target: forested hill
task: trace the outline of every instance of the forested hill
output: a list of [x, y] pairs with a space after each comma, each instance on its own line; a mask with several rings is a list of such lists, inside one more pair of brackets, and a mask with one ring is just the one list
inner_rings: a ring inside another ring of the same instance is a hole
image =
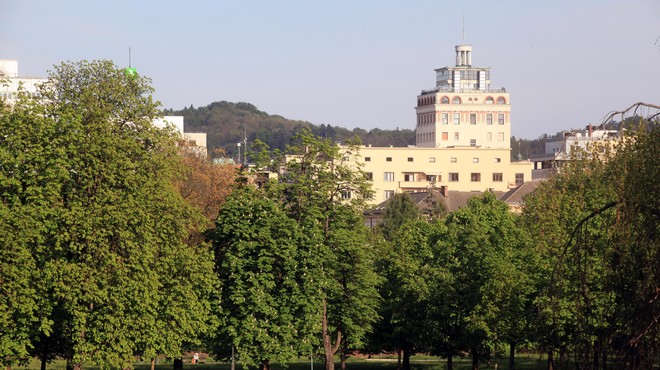
[[414, 130], [406, 129], [389, 130], [373, 129], [369, 131], [358, 128], [351, 130], [344, 128], [324, 124], [316, 125], [306, 121], [290, 120], [278, 115], [271, 115], [258, 109], [253, 104], [241, 102], [237, 103], [223, 101], [211, 103], [207, 106], [196, 108], [192, 107], [181, 110], [165, 110], [164, 115], [177, 115], [184, 116], [185, 132], [207, 132], [207, 145], [211, 154], [214, 149], [224, 149], [228, 156], [234, 155], [237, 151], [237, 143], [242, 142], [246, 132], [248, 145], [256, 139], [263, 141], [273, 149], [277, 148], [284, 149], [293, 135], [304, 127], [310, 128], [313, 134], [336, 141], [344, 141], [358, 136], [364, 144], [370, 144], [374, 146], [404, 146], [416, 143]]

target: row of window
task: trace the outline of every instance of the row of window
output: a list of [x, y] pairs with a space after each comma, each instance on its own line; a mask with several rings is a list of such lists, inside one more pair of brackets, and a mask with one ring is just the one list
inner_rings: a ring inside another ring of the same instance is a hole
[[[424, 142], [431, 142], [435, 140], [435, 132], [431, 132], [427, 133], [417, 133], [417, 142], [421, 143]], [[441, 141], [449, 141], [449, 132], [441, 132]], [[486, 132], [486, 142], [493, 142], [493, 132]], [[504, 132], [497, 132], [497, 142], [504, 142]], [[453, 141], [460, 141], [460, 132], [453, 132]], [[474, 146], [478, 145], [476, 139], [470, 139], [470, 145]]]
[[[515, 173], [515, 185], [521, 185], [524, 181], [524, 173]], [[503, 182], [503, 173], [492, 173], [492, 182]], [[481, 173], [470, 173], [471, 182], [481, 182]], [[459, 181], [459, 173], [449, 173], [449, 182], [455, 182]], [[384, 190], [384, 199], [388, 199], [394, 196], [395, 190]], [[345, 200], [346, 199], [350, 198], [350, 193], [348, 193], [348, 196], [342, 194]], [[441, 181], [439, 175], [438, 177], [438, 181]]]
[[[506, 99], [501, 96], [497, 97], [496, 99], [491, 96], [489, 96], [484, 99], [484, 103], [489, 105], [494, 104], [502, 105], [507, 104]], [[434, 94], [433, 96], [429, 96], [423, 97], [418, 98], [418, 106], [431, 105], [436, 104], [436, 98]], [[460, 96], [455, 96], [451, 98], [451, 104], [462, 104], [462, 100]], [[450, 98], [447, 96], [442, 96], [440, 99], [440, 104], [450, 104]], [[469, 98], [470, 101], [478, 102], [478, 98]]]
[[[493, 125], [494, 113], [487, 113], [482, 117], [483, 121], [478, 122], [478, 117], [477, 113], [469, 113], [469, 125], [477, 125], [477, 123], [484, 123], [487, 125]], [[417, 126], [428, 126], [436, 123], [436, 113], [428, 113], [426, 114], [419, 114], [417, 117]], [[461, 125], [461, 113], [452, 113], [452, 123], [456, 125]], [[450, 113], [441, 113], [440, 122], [444, 125], [449, 125]], [[496, 115], [498, 125], [505, 125], [505, 113], [500, 113]]]
[[[425, 178], [419, 179], [416, 180], [415, 174], [410, 173], [408, 174], [404, 174], [404, 182], [424, 181], [435, 182], [442, 182], [442, 175], [425, 175]], [[394, 172], [384, 172], [384, 182], [391, 182], [395, 181]], [[448, 182], [459, 182], [459, 173], [451, 172], [448, 175]], [[503, 173], [497, 173], [492, 173], [492, 182], [503, 182]], [[471, 173], [471, 182], [481, 182], [481, 173]], [[516, 184], [524, 182], [524, 173], [516, 173]], [[373, 180], [373, 173], [369, 172], [365, 174], [368, 180]]]
[[[436, 161], [436, 157], [428, 157], [429, 164], [430, 163], [435, 163]], [[450, 162], [453, 163], [457, 163], [457, 157], [450, 157]], [[501, 157], [497, 157], [493, 159], [495, 163], [501, 163]], [[473, 163], [479, 163], [479, 158], [477, 157], [473, 157], [472, 160]], [[414, 157], [407, 157], [407, 162], [414, 162]], [[390, 157], [386, 157], [386, 162], [392, 162], [394, 158]], [[365, 162], [371, 162], [371, 157], [366, 157], [364, 158]]]

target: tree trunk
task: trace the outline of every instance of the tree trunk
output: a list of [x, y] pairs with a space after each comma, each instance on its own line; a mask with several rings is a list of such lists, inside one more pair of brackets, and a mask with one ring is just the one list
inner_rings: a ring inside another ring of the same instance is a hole
[[262, 360], [260, 368], [260, 370], [270, 370], [270, 365], [269, 360]]
[[398, 358], [397, 361], [397, 370], [403, 370], [401, 369], [402, 363], [402, 350], [400, 347], [397, 351]]
[[151, 365], [150, 369], [153, 370], [155, 370], [155, 358], [151, 358]]
[[40, 370], [46, 370], [47, 361], [46, 360], [46, 356], [44, 355], [40, 360]]
[[509, 353], [509, 370], [514, 370], [515, 368], [515, 349], [516, 343], [513, 341], [512, 341], [508, 344], [510, 344]]
[[341, 362], [340, 363], [341, 370], [346, 370], [346, 361], [348, 357], [348, 350], [347, 341], [345, 337], [342, 344], [342, 349], [340, 357]]
[[327, 311], [327, 304], [324, 300], [323, 304], [322, 327], [322, 335], [324, 348], [325, 360], [325, 370], [334, 370], [334, 355], [339, 347], [341, 343], [341, 330], [337, 330], [337, 336], [336, 341], [334, 346], [332, 345], [330, 337], [330, 333], [328, 332]]
[[479, 370], [479, 356], [478, 352], [474, 347], [472, 350], [472, 369], [475, 370]]
[[447, 369], [449, 370], [453, 370], [453, 355], [448, 355], [447, 358]]
[[410, 350], [407, 345], [406, 346], [403, 350], [403, 370], [410, 370]]
[[547, 365], [547, 369], [550, 370], [554, 370], [554, 364], [553, 353], [552, 349], [549, 349], [548, 352]]

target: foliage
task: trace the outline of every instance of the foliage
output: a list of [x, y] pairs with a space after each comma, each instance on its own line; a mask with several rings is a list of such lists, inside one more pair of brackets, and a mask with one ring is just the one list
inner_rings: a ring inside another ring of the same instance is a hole
[[32, 262], [36, 271], [32, 284], [37, 293], [39, 321], [30, 341], [38, 345], [34, 353], [46, 361], [62, 351], [71, 366], [79, 368], [86, 362], [93, 362], [102, 367], [130, 367], [134, 353], [178, 355], [184, 342], [195, 338], [202, 329], [208, 313], [208, 301], [204, 297], [213, 285], [209, 252], [204, 248], [184, 244], [190, 232], [203, 223], [201, 216], [182, 199], [173, 184], [180, 164], [173, 133], [155, 128], [151, 123], [158, 114], [158, 106], [152, 99], [148, 79], [139, 76], [129, 77], [109, 61], [66, 63], [57, 66], [40, 90], [41, 101], [20, 102], [2, 115], [1, 164], [1, 212], [16, 220], [19, 233], [10, 242], [19, 257], [29, 252], [33, 261], [24, 258], [15, 260], [26, 268]]
[[239, 359], [246, 366], [258, 365], [268, 361], [287, 362], [299, 356], [298, 344], [302, 341], [310, 342], [309, 334], [306, 330], [305, 313], [310, 312], [308, 294], [304, 284], [300, 284], [301, 276], [305, 271], [301, 268], [298, 244], [301, 238], [300, 231], [294, 220], [288, 218], [279, 201], [262, 189], [239, 183], [222, 208], [212, 240], [216, 251], [216, 269], [222, 286], [218, 298], [221, 305], [219, 314], [220, 326], [214, 340], [217, 353], [227, 359], [232, 352], [232, 347], [236, 349]]
[[183, 198], [189, 203], [194, 205], [201, 210], [202, 214], [209, 220], [210, 226], [212, 226], [218, 215], [220, 208], [231, 191], [231, 186], [235, 179], [235, 171], [234, 166], [227, 164], [215, 164], [207, 157], [206, 153], [201, 153], [192, 147], [181, 145], [179, 152], [183, 159], [183, 167], [185, 171], [179, 179], [178, 184], [178, 189]]
[[392, 240], [394, 234], [406, 221], [416, 219], [420, 217], [420, 210], [417, 204], [416, 205], [408, 193], [404, 192], [395, 194], [388, 203], [385, 209], [382, 226], [382, 230], [384, 237], [388, 240]]
[[[657, 125], [642, 123], [642, 129], [636, 132], [634, 137], [627, 137], [615, 151], [593, 151], [589, 158], [574, 161], [561, 169], [560, 173], [542, 184], [533, 195], [527, 198], [523, 216], [526, 226], [536, 238], [535, 246], [541, 262], [541, 295], [538, 300], [540, 317], [538, 338], [550, 354], [549, 362], [551, 366], [567, 366], [569, 353], [574, 353], [575, 365], [579, 368], [606, 368], [612, 360], [617, 368], [636, 368], [652, 366], [658, 346], [658, 334], [657, 319], [660, 311], [657, 300], [659, 269], [658, 262], [658, 180], [657, 159], [660, 152]], [[553, 352], [559, 353], [559, 360], [554, 364]]]
[[520, 334], [515, 331], [519, 317], [514, 314], [524, 311], [526, 300], [533, 288], [527, 269], [523, 269], [527, 247], [525, 235], [517, 225], [506, 204], [498, 201], [492, 193], [486, 193], [480, 197], [474, 197], [469, 200], [467, 206], [449, 215], [444, 222], [445, 229], [439, 229], [434, 238], [434, 258], [436, 268], [433, 277], [430, 305], [429, 340], [432, 352], [449, 357], [456, 355], [461, 351], [470, 351], [476, 367], [482, 356], [487, 356], [497, 348], [499, 342]]

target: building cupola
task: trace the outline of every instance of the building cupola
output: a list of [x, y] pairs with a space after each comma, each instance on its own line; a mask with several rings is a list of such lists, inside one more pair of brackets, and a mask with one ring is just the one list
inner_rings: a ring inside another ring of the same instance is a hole
[[472, 47], [469, 45], [462, 44], [455, 46], [456, 54], [456, 66], [470, 66], [472, 65], [471, 61], [471, 57]]

